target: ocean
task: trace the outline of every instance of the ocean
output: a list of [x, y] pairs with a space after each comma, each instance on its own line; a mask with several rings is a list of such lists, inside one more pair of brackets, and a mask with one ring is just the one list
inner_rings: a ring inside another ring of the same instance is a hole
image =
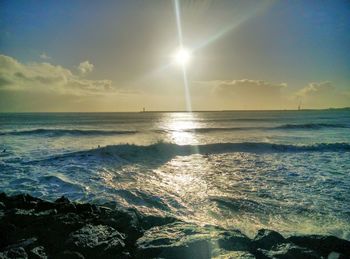
[[108, 202], [124, 208], [132, 207], [147, 214], [168, 215], [203, 225], [208, 224], [239, 229], [249, 236], [253, 236], [258, 229], [265, 228], [276, 230], [286, 235], [297, 234], [330, 234], [350, 240], [350, 110], [337, 110], [191, 112], [89, 113], [0, 113], [0, 191], [8, 194], [25, 193], [51, 200], [63, 195], [74, 201], [104, 203]]

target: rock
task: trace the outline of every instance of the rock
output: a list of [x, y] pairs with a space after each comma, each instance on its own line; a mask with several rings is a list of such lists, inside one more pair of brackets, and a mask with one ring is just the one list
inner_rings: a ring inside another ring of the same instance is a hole
[[84, 204], [78, 204], [80, 203], [76, 204], [76, 207], [77, 213], [93, 213], [97, 211], [96, 206], [94, 206], [88, 203]]
[[152, 228], [146, 231], [144, 235], [139, 239], [137, 241], [137, 257], [151, 258], [155, 257], [166, 258], [210, 258], [212, 249], [210, 239], [210, 235], [201, 231], [194, 225], [181, 222], [176, 222], [170, 224]]
[[36, 210], [39, 211], [41, 211], [52, 210], [56, 208], [56, 205], [53, 203], [45, 201], [39, 201], [36, 206]]
[[104, 224], [112, 227], [118, 231], [126, 234], [127, 237], [126, 242], [126, 246], [131, 246], [135, 243], [137, 239], [143, 235], [143, 229], [141, 228], [138, 215], [134, 211], [124, 210], [105, 210], [102, 216], [101, 215], [99, 220]]
[[295, 244], [301, 246], [309, 248], [313, 250], [318, 251], [322, 253], [322, 256], [327, 256], [332, 252], [337, 252], [345, 255], [349, 257], [350, 257], [350, 241], [340, 239], [334, 236], [309, 235], [305, 235], [303, 236], [293, 236], [288, 238], [287, 241]]
[[350, 257], [343, 254], [335, 252], [331, 252], [327, 257], [327, 259], [347, 259]]
[[151, 228], [156, 226], [160, 226], [178, 221], [176, 218], [167, 216], [165, 217], [153, 215], [140, 215], [140, 223], [143, 229], [147, 230]]
[[6, 247], [7, 246], [17, 241], [17, 237], [19, 234], [17, 229], [16, 226], [10, 223], [6, 223], [2, 222], [0, 224], [0, 231], [1, 235], [0, 242], [0, 248]]
[[18, 247], [20, 248], [16, 248], [5, 251], [1, 253], [0, 254], [0, 259], [27, 259], [28, 257], [27, 253], [26, 252], [23, 247]]
[[35, 198], [27, 194], [20, 194], [18, 195], [12, 196], [8, 196], [1, 201], [6, 205], [7, 208], [28, 209], [26, 210], [34, 209], [38, 201], [41, 199]]
[[34, 248], [29, 251], [29, 257], [33, 259], [46, 259], [48, 258], [45, 252], [45, 248], [43, 246], [39, 246]]
[[275, 245], [283, 243], [285, 240], [285, 239], [282, 235], [275, 231], [271, 230], [264, 229], [260, 229], [257, 234], [253, 240], [253, 244], [255, 248], [260, 248], [268, 250], [272, 248]]
[[37, 238], [33, 237], [34, 238], [30, 238], [21, 240], [18, 242], [14, 244], [12, 244], [6, 247], [4, 250], [8, 250], [20, 248], [22, 247], [23, 248], [27, 248], [31, 246], [37, 242]]
[[[317, 259], [321, 258], [321, 256], [317, 253], [316, 252], [309, 249], [292, 244], [288, 243], [286, 243], [275, 246], [273, 250], [267, 251], [269, 250], [259, 249], [259, 250], [265, 257], [265, 258], [282, 259]], [[260, 256], [256, 256], [256, 258], [264, 258], [264, 257]]]
[[226, 250], [243, 251], [249, 251], [251, 248], [251, 240], [240, 232], [241, 231], [235, 230], [231, 230], [233, 231], [226, 231], [222, 232], [219, 236], [218, 243], [220, 247]]
[[56, 200], [55, 199], [55, 203], [70, 203], [69, 199], [67, 197], [63, 196], [62, 196]]
[[60, 258], [69, 259], [85, 259], [85, 257], [80, 253], [75, 251], [71, 251], [65, 250], [67, 251], [63, 251], [63, 252], [58, 254], [55, 258], [60, 259]]
[[66, 241], [66, 245], [73, 250], [79, 252], [86, 257], [91, 258], [109, 258], [113, 256], [116, 257], [119, 255], [122, 256], [125, 244], [123, 240], [125, 239], [124, 235], [120, 233], [111, 227], [102, 225], [98, 225], [96, 226], [88, 224], [82, 228], [70, 234], [68, 240]]
[[176, 222], [160, 226], [154, 227], [146, 231], [142, 237], [138, 239], [136, 244], [137, 248], [137, 257], [141, 257], [150, 258], [154, 257], [167, 258], [210, 258], [214, 255], [217, 255], [221, 249], [230, 250], [249, 250], [249, 239], [238, 231], [224, 231], [223, 229], [212, 226], [205, 226], [201, 227], [197, 225], [178, 221]]
[[6, 205], [2, 202], [0, 202], [0, 210], [5, 210], [6, 209]]
[[219, 254], [216, 256], [211, 257], [214, 259], [255, 259], [256, 257], [252, 254], [248, 252], [240, 251], [229, 251], [221, 250], [223, 251], [219, 251]]

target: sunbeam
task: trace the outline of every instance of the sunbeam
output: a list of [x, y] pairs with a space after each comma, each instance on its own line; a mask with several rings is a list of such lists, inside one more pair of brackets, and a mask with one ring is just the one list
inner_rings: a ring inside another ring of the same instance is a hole
[[183, 77], [183, 81], [185, 93], [186, 103], [186, 111], [191, 112], [192, 110], [191, 98], [190, 94], [189, 83], [187, 75], [186, 64], [189, 59], [189, 52], [183, 46], [183, 40], [182, 27], [181, 20], [180, 5], [179, 0], [174, 0], [175, 13], [179, 45], [179, 49], [176, 55], [176, 61], [181, 65]]

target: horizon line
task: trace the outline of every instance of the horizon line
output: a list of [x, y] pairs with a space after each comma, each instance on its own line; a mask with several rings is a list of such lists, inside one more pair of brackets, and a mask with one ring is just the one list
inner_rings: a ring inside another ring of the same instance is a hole
[[9, 113], [167, 113], [165, 112], [172, 113], [182, 113], [205, 112], [250, 112], [283, 111], [300, 111], [298, 112], [307, 111], [311, 111], [334, 110], [346, 110], [350, 109], [350, 107], [339, 107], [337, 108], [331, 107], [327, 108], [316, 108], [294, 109], [258, 109], [260, 110], [254, 109], [234, 109], [212, 110], [194, 110], [190, 111], [184, 110], [148, 110], [142, 111], [144, 110], [136, 111], [0, 111], [0, 114]]

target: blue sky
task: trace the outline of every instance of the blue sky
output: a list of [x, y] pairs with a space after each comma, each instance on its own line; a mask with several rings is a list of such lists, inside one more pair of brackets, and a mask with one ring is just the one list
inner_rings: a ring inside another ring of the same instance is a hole
[[[2, 63], [7, 72], [0, 72], [3, 82], [0, 92], [3, 101], [0, 109], [6, 111], [31, 110], [56, 111], [64, 107], [73, 111], [94, 109], [100, 111], [138, 110], [140, 105], [160, 110], [174, 109], [181, 110], [186, 108], [181, 70], [172, 64], [172, 54], [179, 45], [174, 10], [174, 1], [141, 1], [0, 1], [0, 51], [3, 59]], [[211, 1], [181, 0], [180, 5], [184, 43], [193, 53], [187, 71], [193, 109], [282, 109], [295, 107], [298, 99], [303, 98], [306, 107], [317, 108], [349, 106], [350, 76], [350, 2], [338, 0], [327, 1]], [[35, 106], [19, 104], [25, 99], [43, 95], [57, 104], [43, 103]], [[46, 88], [40, 85], [43, 81], [35, 83], [39, 73], [48, 77], [56, 85]], [[91, 65], [89, 71], [82, 74], [78, 66], [82, 63]], [[224, 88], [227, 93], [232, 99], [220, 96]], [[250, 98], [253, 102], [242, 103], [241, 98]], [[60, 68], [65, 69], [63, 75], [58, 76]], [[79, 91], [74, 92], [72, 81]], [[54, 82], [52, 78], [59, 78], [63, 80]], [[248, 89], [243, 96], [241, 89]], [[95, 93], [91, 90], [101, 88]], [[51, 64], [50, 68], [42, 63]], [[276, 88], [280, 92], [275, 96]], [[26, 76], [18, 78], [21, 73]], [[175, 97], [176, 101], [168, 102]]]

